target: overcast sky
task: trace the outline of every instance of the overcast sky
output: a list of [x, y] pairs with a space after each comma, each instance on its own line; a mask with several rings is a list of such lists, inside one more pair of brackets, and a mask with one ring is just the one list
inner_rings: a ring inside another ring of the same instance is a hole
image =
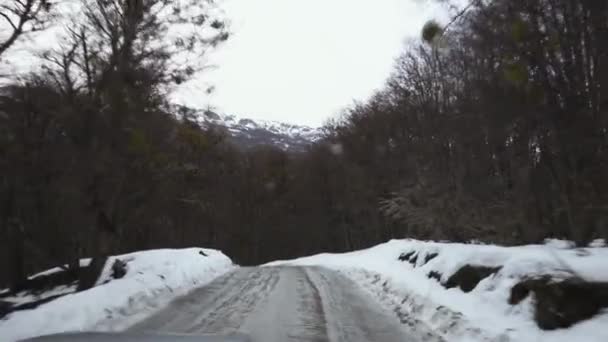
[[363, 100], [382, 85], [390, 72], [394, 59], [402, 50], [405, 39], [418, 37], [422, 26], [428, 19], [437, 15], [439, 11], [433, 0], [224, 0], [225, 11], [232, 21], [231, 30], [234, 34], [212, 59], [219, 68], [204, 75], [205, 80], [215, 86], [215, 91], [209, 100], [200, 95], [205, 85], [199, 81], [195, 82], [187, 103], [200, 106], [209, 103], [218, 108], [220, 112], [258, 119], [263, 119], [318, 126], [355, 100]]
[[[188, 106], [203, 108], [211, 105], [221, 112], [244, 118], [263, 119], [315, 126], [319, 126], [356, 100], [364, 100], [376, 90], [382, 87], [391, 70], [394, 59], [403, 49], [405, 40], [418, 39], [422, 27], [429, 18], [446, 17], [436, 0], [219, 0], [231, 23], [232, 37], [212, 55], [209, 62], [218, 67], [200, 75], [173, 93], [174, 99]], [[29, 51], [56, 45], [57, 30], [43, 31], [41, 38], [32, 40], [33, 35], [13, 47], [9, 63], [0, 65], [0, 70], [8, 74], [17, 72], [20, 68], [31, 69], [37, 59]], [[209, 97], [204, 91], [213, 85], [215, 90]]]

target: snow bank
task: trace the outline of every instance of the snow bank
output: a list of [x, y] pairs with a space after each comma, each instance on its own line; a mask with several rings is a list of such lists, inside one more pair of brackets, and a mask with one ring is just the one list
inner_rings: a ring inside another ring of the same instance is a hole
[[[606, 312], [566, 329], [547, 331], [539, 329], [533, 319], [534, 311], [530, 297], [516, 305], [509, 305], [508, 300], [511, 288], [523, 278], [539, 275], [552, 275], [557, 279], [575, 274], [589, 281], [608, 281], [608, 248], [571, 248], [570, 244], [551, 240], [547, 244], [516, 247], [503, 247], [488, 245], [424, 242], [412, 240], [393, 240], [369, 249], [343, 254], [322, 254], [293, 260], [273, 262], [267, 265], [319, 265], [339, 270], [363, 286], [382, 303], [398, 314], [404, 323], [410, 320], [421, 320], [450, 341], [573, 341], [608, 341], [608, 316]], [[428, 274], [433, 271], [441, 275], [440, 280], [444, 282], [459, 269], [466, 264], [493, 267], [502, 267], [497, 273], [481, 281], [471, 292], [467, 293], [458, 288], [446, 289], [437, 280], [429, 279]], [[414, 265], [406, 261], [399, 261], [400, 256], [413, 252], [411, 256], [417, 255]]]
[[[108, 261], [96, 287], [89, 290], [64, 296], [32, 310], [14, 312], [0, 322], [0, 341], [13, 341], [39, 335], [72, 331], [113, 331], [123, 329], [139, 321], [165, 305], [174, 298], [185, 294], [192, 289], [205, 284], [235, 267], [231, 260], [219, 251], [209, 249], [191, 248], [178, 250], [165, 249], [139, 252], [112, 257]], [[117, 258], [127, 262], [128, 272], [122, 279], [111, 280], [111, 266]]]

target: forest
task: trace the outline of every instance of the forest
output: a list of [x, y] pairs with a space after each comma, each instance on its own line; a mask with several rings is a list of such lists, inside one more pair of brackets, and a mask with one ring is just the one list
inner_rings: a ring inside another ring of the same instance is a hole
[[[223, 22], [205, 14], [189, 15], [192, 11], [170, 11], [173, 19], [161, 18], [157, 12], [170, 2], [159, 0], [86, 0], [84, 20], [71, 26], [64, 42], [43, 56], [45, 68], [26, 77], [3, 80], [0, 96], [0, 287], [21, 288], [31, 273], [59, 265], [81, 277], [81, 287], [91, 286], [108, 256], [137, 250], [199, 246], [221, 249], [238, 263], [246, 265], [322, 252], [339, 252], [368, 247], [397, 237], [467, 242], [472, 240], [509, 245], [540, 242], [547, 237], [566, 238], [583, 245], [596, 238], [608, 237], [608, 2], [593, 0], [473, 0], [446, 25], [431, 21], [422, 30], [420, 40], [405, 45], [384, 88], [365, 101], [353, 105], [323, 127], [324, 137], [303, 153], [289, 153], [271, 146], [245, 151], [230, 143], [221, 129], [201, 126], [188, 108], [173, 106], [167, 97], [171, 87], [188, 79], [199, 67], [173, 61], [179, 51], [203, 51], [230, 38]], [[0, 59], [10, 53], [14, 43], [33, 31], [44, 29], [55, 6], [46, 0], [11, 0], [0, 12], [14, 30], [0, 45]], [[170, 22], [193, 21], [205, 35], [184, 36], [165, 44], [153, 44], [166, 38]], [[79, 258], [93, 257], [90, 267], [80, 269]]]

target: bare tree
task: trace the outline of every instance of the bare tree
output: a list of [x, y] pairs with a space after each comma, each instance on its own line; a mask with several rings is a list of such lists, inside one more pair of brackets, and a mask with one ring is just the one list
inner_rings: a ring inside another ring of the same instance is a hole
[[9, 33], [0, 35], [0, 56], [12, 46], [21, 35], [40, 30], [45, 27], [47, 17], [43, 14], [48, 13], [52, 3], [48, 0], [0, 0], [0, 29]]

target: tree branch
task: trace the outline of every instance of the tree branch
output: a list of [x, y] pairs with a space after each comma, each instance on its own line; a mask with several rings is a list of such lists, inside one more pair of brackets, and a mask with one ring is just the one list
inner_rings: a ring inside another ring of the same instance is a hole
[[6, 19], [6, 20], [10, 25], [13, 29], [13, 30], [17, 30], [17, 27], [10, 18], [9, 16], [4, 13], [0, 12], [0, 16], [1, 16]]
[[[24, 2], [17, 0], [11, 0], [15, 3], [22, 6], [21, 10], [16, 6], [12, 8], [6, 5], [0, 5], [0, 15], [7, 20], [13, 29], [12, 32], [4, 42], [0, 42], [0, 56], [14, 44], [19, 37], [25, 32], [24, 28], [26, 23], [30, 21], [36, 20], [39, 13], [43, 7], [43, 3], [46, 0], [27, 0]], [[18, 24], [15, 24], [13, 20], [11, 20], [8, 13], [11, 13], [18, 17]], [[38, 4], [38, 7], [34, 8], [34, 4]]]

